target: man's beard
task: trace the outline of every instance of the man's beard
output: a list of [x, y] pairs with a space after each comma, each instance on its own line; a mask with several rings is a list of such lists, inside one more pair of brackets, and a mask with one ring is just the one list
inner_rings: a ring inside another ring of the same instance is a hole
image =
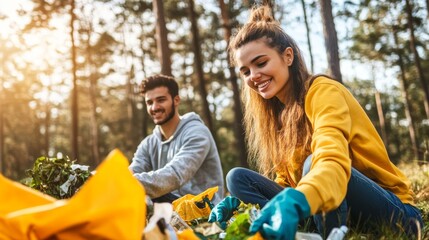
[[161, 122], [156, 123], [156, 125], [162, 125], [166, 123], [172, 119], [174, 117], [175, 113], [175, 108], [174, 101], [172, 104], [171, 111], [164, 120], [159, 121]]

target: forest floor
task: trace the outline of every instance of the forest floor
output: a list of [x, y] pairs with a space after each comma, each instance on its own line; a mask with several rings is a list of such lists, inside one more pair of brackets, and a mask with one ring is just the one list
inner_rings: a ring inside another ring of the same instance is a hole
[[421, 239], [429, 239], [429, 163], [420, 164], [417, 162], [410, 163], [397, 165], [407, 176], [411, 181], [413, 189], [416, 195], [416, 204], [418, 208], [422, 211], [424, 226], [422, 232]]

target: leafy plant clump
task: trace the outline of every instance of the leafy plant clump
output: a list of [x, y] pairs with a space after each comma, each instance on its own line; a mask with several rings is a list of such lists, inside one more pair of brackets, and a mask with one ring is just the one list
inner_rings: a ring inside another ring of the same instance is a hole
[[228, 226], [226, 230], [226, 235], [225, 240], [248, 239], [254, 234], [250, 234], [249, 229], [251, 224], [256, 218], [259, 214], [260, 210], [259, 205], [247, 204], [242, 203], [239, 207], [238, 211], [234, 215], [229, 221]]
[[26, 174], [31, 178], [23, 184], [26, 185], [58, 199], [64, 199], [72, 197], [91, 175], [89, 170], [89, 166], [74, 164], [75, 161], [70, 160], [68, 156], [64, 158], [53, 158], [42, 156], [37, 158], [32, 169], [27, 169]]

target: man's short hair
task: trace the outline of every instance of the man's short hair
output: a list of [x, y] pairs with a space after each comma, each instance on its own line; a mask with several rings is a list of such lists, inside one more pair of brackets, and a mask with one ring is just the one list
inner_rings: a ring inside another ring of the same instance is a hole
[[156, 75], [151, 76], [143, 80], [140, 85], [141, 94], [145, 94], [146, 92], [162, 86], [167, 87], [171, 96], [173, 97], [178, 96], [178, 84], [174, 78], [170, 76], [160, 74], [156, 74]]

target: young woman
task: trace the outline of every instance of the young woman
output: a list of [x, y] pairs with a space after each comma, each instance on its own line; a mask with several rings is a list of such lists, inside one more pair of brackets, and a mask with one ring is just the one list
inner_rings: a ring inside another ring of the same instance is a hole
[[260, 216], [251, 224], [250, 232], [260, 231], [266, 239], [293, 239], [299, 222], [312, 215], [319, 232], [326, 237], [333, 227], [344, 225], [354, 227], [373, 223], [402, 230], [411, 235], [417, 233], [422, 227], [421, 213], [414, 205], [412, 192], [409, 181], [404, 175], [390, 160], [382, 140], [361, 106], [346, 88], [338, 82], [325, 76], [311, 76], [306, 67], [300, 51], [293, 39], [284, 32], [278, 22], [274, 21], [267, 6], [253, 9], [249, 20], [230, 41], [229, 49], [232, 62], [239, 70], [244, 81], [243, 98], [245, 109], [244, 121], [250, 154], [261, 174], [242, 168], [235, 168], [227, 174], [227, 186], [232, 196], [226, 198], [212, 210], [209, 221], [219, 221], [224, 225], [241, 201], [257, 204], [263, 207]]

